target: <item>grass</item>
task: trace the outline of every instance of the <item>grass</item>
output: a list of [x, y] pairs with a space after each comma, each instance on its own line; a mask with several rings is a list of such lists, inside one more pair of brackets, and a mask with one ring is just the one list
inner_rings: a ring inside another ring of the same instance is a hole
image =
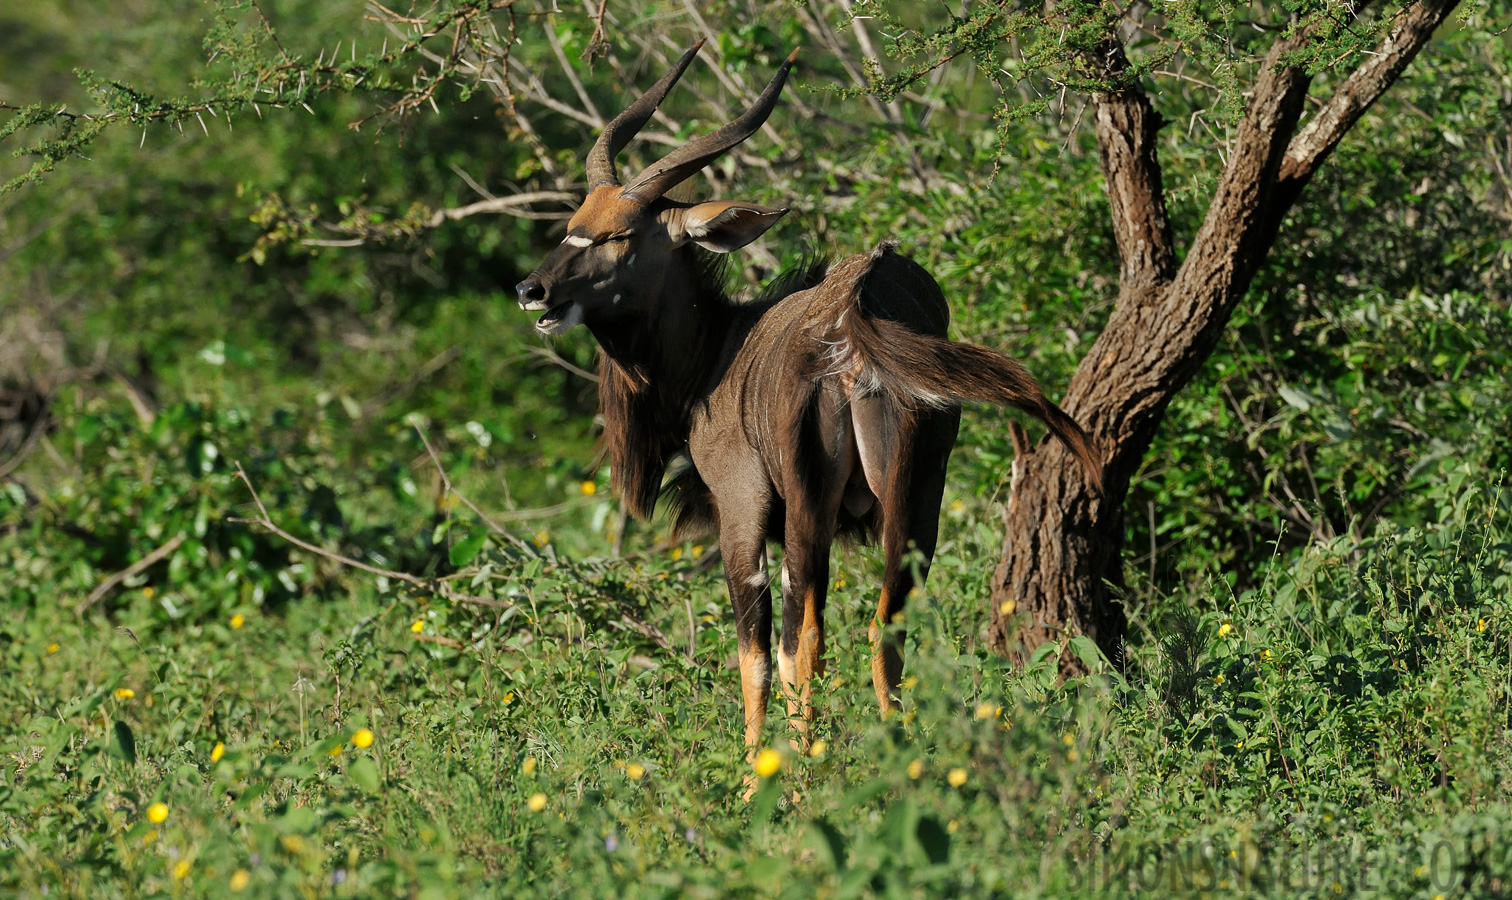
[[[693, 546], [611, 560], [531, 553], [450, 535], [476, 552], [451, 583], [495, 605], [456, 604], [295, 553], [241, 524], [219, 536], [213, 515], [188, 545], [190, 561], [148, 571], [83, 618], [70, 602], [94, 571], [43, 514], [17, 523], [0, 542], [0, 562], [12, 573], [3, 628], [7, 675], [0, 690], [0, 891], [24, 897], [252, 896], [989, 897], [1100, 894], [1496, 896], [1512, 884], [1507, 726], [1512, 674], [1512, 523], [1506, 493], [1458, 478], [1446, 483], [1441, 524], [1421, 531], [1383, 530], [1365, 546], [1317, 545], [1272, 567], [1260, 587], [1235, 598], [1225, 586], [1142, 601], [1127, 665], [1057, 685], [1049, 661], [1016, 671], [986, 651], [978, 637], [998, 535], [990, 507], [951, 503], [929, 594], [910, 606], [905, 712], [881, 722], [869, 682], [865, 631], [876, 562], [869, 550], [836, 555], [829, 672], [819, 690], [822, 753], [798, 756], [778, 715], [767, 734], [781, 764], [747, 804], [733, 633], [722, 584]], [[218, 516], [245, 503], [220, 459], [194, 476]], [[275, 518], [306, 524], [296, 493], [267, 489]], [[379, 539], [353, 526], [331, 546]]]

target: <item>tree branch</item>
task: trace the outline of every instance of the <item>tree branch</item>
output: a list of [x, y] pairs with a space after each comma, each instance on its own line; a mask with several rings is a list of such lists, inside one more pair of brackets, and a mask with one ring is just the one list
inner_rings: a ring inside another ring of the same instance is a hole
[[1120, 259], [1120, 288], [1122, 296], [1142, 296], [1150, 289], [1169, 282], [1176, 272], [1176, 258], [1172, 234], [1164, 203], [1162, 174], [1156, 147], [1157, 134], [1164, 120], [1153, 108], [1143, 88], [1128, 74], [1129, 64], [1121, 43], [1111, 36], [1086, 56], [1085, 64], [1101, 81], [1125, 84], [1120, 90], [1093, 94], [1095, 128]]
[[438, 227], [445, 222], [480, 214], [501, 212], [525, 218], [568, 218], [569, 213], [545, 213], [521, 208], [537, 202], [553, 202], [576, 203], [581, 199], [577, 194], [565, 191], [534, 191], [480, 201], [459, 207], [437, 210], [431, 216], [427, 224], [430, 228]]
[[1394, 83], [1456, 6], [1460, 0], [1421, 0], [1406, 10], [1396, 25], [1374, 53], [1346, 79], [1324, 106], [1292, 140], [1279, 174], [1283, 190], [1293, 199], [1344, 136], [1379, 97]]

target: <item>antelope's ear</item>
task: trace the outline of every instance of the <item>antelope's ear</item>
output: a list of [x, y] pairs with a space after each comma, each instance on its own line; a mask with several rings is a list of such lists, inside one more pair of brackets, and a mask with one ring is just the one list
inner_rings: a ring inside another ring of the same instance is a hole
[[757, 238], [787, 213], [788, 209], [772, 209], [749, 203], [725, 201], [711, 201], [687, 207], [669, 209], [664, 214], [669, 234], [677, 246], [691, 241], [711, 251], [726, 253], [739, 249]]

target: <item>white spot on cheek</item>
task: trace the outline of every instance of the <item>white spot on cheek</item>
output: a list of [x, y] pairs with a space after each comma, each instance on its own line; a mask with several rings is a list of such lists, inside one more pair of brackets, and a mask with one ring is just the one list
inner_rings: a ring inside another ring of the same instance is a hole
[[564, 243], [579, 248], [586, 248], [593, 245], [593, 241], [589, 238], [578, 236], [569, 235], [564, 239]]

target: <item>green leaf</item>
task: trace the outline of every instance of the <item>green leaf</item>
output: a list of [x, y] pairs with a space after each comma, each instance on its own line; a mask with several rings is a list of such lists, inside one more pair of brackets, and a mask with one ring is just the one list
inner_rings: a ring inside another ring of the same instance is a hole
[[1100, 673], [1107, 667], [1107, 662], [1100, 650], [1090, 638], [1084, 635], [1076, 635], [1069, 639], [1068, 647], [1087, 668], [1089, 672]]
[[116, 720], [113, 727], [113, 735], [109, 747], [109, 753], [133, 766], [137, 761], [136, 743], [133, 732], [129, 725], [123, 721]]
[[919, 819], [916, 829], [916, 836], [921, 847], [932, 864], [940, 865], [949, 861], [951, 838], [946, 830], [934, 816], [924, 816]]
[[817, 838], [815, 842], [828, 852], [829, 860], [832, 868], [837, 872], [842, 872], [846, 869], [847, 855], [844, 837], [834, 825], [824, 818], [820, 818], [809, 823], [811, 830]]
[[449, 560], [453, 566], [465, 566], [472, 562], [478, 555], [487, 539], [487, 534], [483, 532], [477, 532], [453, 544], [449, 552]]
[[381, 779], [377, 768], [370, 757], [364, 756], [355, 760], [347, 769], [348, 776], [358, 787], [369, 793], [377, 793], [381, 785]]

